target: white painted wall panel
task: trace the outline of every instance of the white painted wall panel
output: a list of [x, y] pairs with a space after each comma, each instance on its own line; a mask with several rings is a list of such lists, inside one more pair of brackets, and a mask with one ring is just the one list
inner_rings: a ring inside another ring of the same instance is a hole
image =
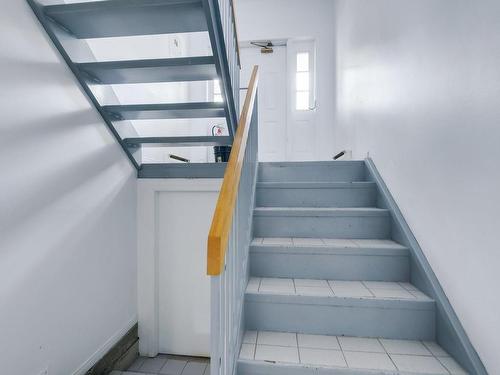
[[152, 356], [161, 353], [200, 356], [208, 356], [210, 352], [210, 277], [206, 275], [206, 251], [208, 233], [220, 188], [221, 179], [144, 179], [139, 181], [138, 198], [139, 219], [138, 224], [139, 327], [140, 331], [140, 350], [142, 354]]
[[491, 374], [500, 373], [500, 364], [498, 334], [500, 330], [500, 302], [498, 295], [500, 256], [497, 233], [500, 226], [500, 167], [500, 67], [500, 2], [494, 0], [476, 1], [408, 1], [386, 0], [378, 1], [340, 0], [334, 13], [337, 26], [337, 53], [338, 111], [335, 131], [336, 149], [353, 148], [355, 157], [361, 158], [370, 153], [425, 253], [472, 342]]
[[159, 290], [160, 294], [159, 303], [159, 350], [163, 353], [200, 356], [209, 356], [210, 330], [210, 278], [206, 273], [206, 261], [207, 255], [206, 244], [213, 213], [218, 195], [218, 191], [160, 192], [159, 199], [159, 237]]

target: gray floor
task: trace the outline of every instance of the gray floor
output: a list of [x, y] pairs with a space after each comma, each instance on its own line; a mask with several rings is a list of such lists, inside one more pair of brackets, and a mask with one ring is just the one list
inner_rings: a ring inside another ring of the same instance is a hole
[[127, 371], [116, 371], [111, 372], [111, 375], [142, 375], [147, 374], [176, 375], [209, 375], [210, 373], [209, 358], [192, 357], [165, 355], [161, 354], [154, 358], [139, 357], [130, 367]]

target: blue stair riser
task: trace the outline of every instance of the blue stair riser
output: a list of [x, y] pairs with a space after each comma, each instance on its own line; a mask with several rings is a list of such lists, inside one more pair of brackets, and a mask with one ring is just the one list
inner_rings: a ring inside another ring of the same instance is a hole
[[[272, 248], [252, 247], [250, 257], [250, 272], [253, 277], [271, 277], [317, 279], [342, 280], [387, 281], [409, 281], [409, 257], [407, 251], [397, 252], [401, 255], [387, 255], [331, 254], [319, 253], [313, 248], [301, 248], [300, 252], [295, 249], [291, 252], [283, 252], [283, 248]], [[348, 253], [354, 250], [347, 250]]]
[[370, 215], [357, 214], [347, 215], [311, 216], [296, 215], [296, 216], [284, 215], [277, 213], [275, 215], [269, 214], [262, 215], [254, 213], [254, 235], [257, 237], [276, 237], [341, 238], [350, 239], [354, 238], [363, 239], [385, 239], [389, 237], [390, 231], [390, 217], [385, 213]]
[[367, 299], [332, 297], [316, 297], [252, 294], [247, 294], [245, 300], [246, 330], [263, 330], [304, 333], [309, 334], [337, 335], [417, 340], [435, 340], [435, 301], [373, 300]]
[[376, 191], [374, 183], [361, 183], [312, 184], [308, 187], [301, 187], [301, 184], [259, 183], [256, 190], [256, 205], [262, 207], [373, 207], [376, 203]]
[[325, 162], [287, 162], [265, 163], [259, 163], [258, 182], [278, 182], [282, 181], [293, 182], [299, 181], [308, 182], [342, 182], [365, 181], [366, 171], [362, 161], [340, 162], [327, 161]]

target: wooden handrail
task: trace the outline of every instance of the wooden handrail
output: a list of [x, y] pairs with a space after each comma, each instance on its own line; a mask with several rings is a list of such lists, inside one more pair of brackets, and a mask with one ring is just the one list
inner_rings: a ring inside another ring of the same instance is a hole
[[234, 140], [228, 164], [227, 163], [223, 181], [214, 213], [208, 237], [207, 252], [207, 274], [213, 276], [220, 275], [223, 269], [226, 250], [231, 229], [232, 220], [236, 202], [247, 143], [252, 114], [255, 101], [258, 83], [258, 66], [254, 66], [251, 77], [243, 108]]

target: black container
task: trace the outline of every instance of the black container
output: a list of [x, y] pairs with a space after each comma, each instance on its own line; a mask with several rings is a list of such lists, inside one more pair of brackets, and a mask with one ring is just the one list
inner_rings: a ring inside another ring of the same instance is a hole
[[231, 146], [214, 146], [214, 152], [215, 162], [228, 162], [231, 150]]

